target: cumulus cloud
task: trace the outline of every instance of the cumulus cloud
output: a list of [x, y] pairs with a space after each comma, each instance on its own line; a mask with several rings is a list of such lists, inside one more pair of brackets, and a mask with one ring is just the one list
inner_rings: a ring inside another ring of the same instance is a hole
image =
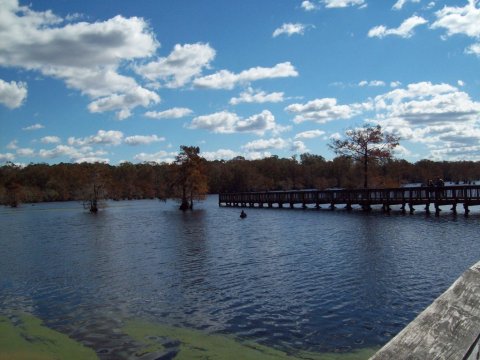
[[357, 6], [362, 7], [366, 6], [365, 1], [363, 0], [322, 0], [322, 2], [325, 6], [327, 8], [343, 8], [353, 6]]
[[359, 82], [358, 86], [363, 87], [367, 87], [365, 86], [372, 87], [381, 87], [386, 86], [385, 82], [380, 80], [374, 80], [368, 81], [364, 80]]
[[401, 10], [403, 7], [407, 2], [418, 3], [421, 1], [419, 0], [399, 0], [393, 5], [392, 9], [397, 10]]
[[131, 146], [144, 145], [150, 144], [156, 142], [160, 142], [165, 141], [165, 137], [159, 137], [156, 135], [135, 135], [133, 136], [129, 136], [124, 139], [124, 143]]
[[205, 159], [209, 161], [218, 160], [229, 160], [234, 158], [238, 156], [242, 156], [244, 155], [240, 153], [229, 149], [217, 149], [219, 150], [208, 152], [210, 151], [202, 152], [201, 156], [205, 158]]
[[[477, 145], [480, 140], [480, 102], [473, 101], [468, 94], [449, 84], [433, 84], [429, 82], [411, 83], [405, 88], [399, 88], [382, 95], [377, 96], [374, 100], [377, 113], [377, 121], [388, 131], [397, 132], [403, 139], [428, 145], [432, 155], [445, 154], [444, 159], [456, 159], [453, 154], [459, 155], [461, 150], [470, 151], [472, 146]], [[450, 152], [444, 152], [440, 149], [458, 149]], [[473, 157], [477, 155], [470, 153]]]
[[288, 112], [297, 114], [293, 121], [297, 124], [307, 121], [313, 121], [320, 124], [326, 123], [330, 121], [344, 119], [349, 119], [360, 114], [371, 107], [370, 103], [358, 104], [358, 103], [347, 105], [338, 105], [336, 98], [322, 98], [320, 99], [313, 100], [303, 104], [298, 103], [289, 105], [284, 109]]
[[57, 136], [44, 136], [46, 137], [42, 137], [40, 140], [42, 143], [47, 144], [60, 143], [61, 141], [59, 137]]
[[[85, 22], [67, 23], [50, 11], [36, 11], [27, 6], [20, 6], [16, 0], [3, 1], [0, 9], [0, 65], [7, 67], [17, 67], [38, 71], [44, 75], [64, 80], [68, 87], [75, 89], [94, 100], [90, 107], [91, 111], [119, 111], [118, 117], [126, 117], [134, 107], [158, 102], [158, 95], [149, 90], [136, 91], [136, 95], [145, 99], [132, 101], [130, 89], [140, 87], [133, 78], [119, 74], [121, 67], [125, 62], [152, 56], [159, 45], [147, 22], [137, 17], [127, 18], [119, 16], [103, 21], [92, 23]], [[124, 105], [100, 107], [96, 106], [96, 101], [105, 101], [97, 98], [109, 98], [115, 96], [117, 101], [126, 100]]]
[[277, 124], [273, 115], [270, 111], [264, 109], [260, 114], [256, 114], [244, 119], [240, 118], [237, 114], [227, 111], [223, 111], [212, 114], [199, 116], [193, 119], [189, 126], [190, 129], [203, 129], [220, 134], [230, 134], [242, 132], [248, 132], [262, 135], [267, 131], [271, 131], [275, 133], [287, 130], [287, 128]]
[[35, 155], [35, 151], [33, 149], [29, 148], [20, 148], [16, 150], [16, 154], [21, 157], [29, 157]]
[[124, 134], [120, 131], [111, 130], [107, 131], [103, 130], [98, 130], [97, 134], [82, 138], [69, 137], [67, 141], [69, 145], [81, 146], [94, 145], [121, 145], [123, 138]]
[[135, 67], [135, 71], [146, 78], [153, 81], [160, 80], [164, 83], [166, 87], [173, 88], [181, 87], [190, 82], [192, 78], [199, 76], [205, 68], [209, 68], [211, 62], [215, 57], [216, 52], [209, 44], [199, 43], [194, 44], [187, 44], [183, 45], [177, 44], [169, 56], [161, 58], [147, 64]]
[[296, 153], [299, 153], [308, 151], [305, 145], [302, 141], [297, 140], [293, 141], [288, 139], [287, 140], [277, 137], [278, 138], [264, 139], [260, 139], [249, 142], [241, 147], [248, 152], [252, 153], [264, 153], [268, 150], [289, 150]]
[[[446, 6], [435, 13], [437, 19], [430, 28], [435, 29], [441, 28], [446, 30], [446, 36], [463, 35], [476, 39], [478, 41], [480, 38], [480, 8], [477, 8], [478, 0], [469, 0], [467, 4], [463, 7], [456, 7]], [[468, 47], [465, 51], [469, 54], [480, 56], [480, 43], [475, 43]]]
[[101, 150], [94, 151], [91, 147], [85, 146], [78, 148], [72, 146], [64, 145], [58, 145], [52, 149], [43, 149], [39, 150], [38, 155], [42, 158], [54, 159], [55, 158], [66, 157], [70, 159], [70, 161], [78, 163], [85, 162], [109, 162], [108, 158], [102, 157], [107, 154], [105, 151]]
[[0, 153], [0, 162], [11, 162], [15, 160], [15, 154], [11, 153]]
[[467, 5], [463, 7], [454, 7], [446, 6], [435, 13], [437, 19], [431, 26], [433, 29], [442, 28], [447, 31], [447, 36], [450, 36], [460, 34], [466, 35], [470, 37], [476, 38], [480, 38], [480, 9], [476, 7], [478, 0], [469, 0]]
[[409, 38], [413, 36], [413, 31], [415, 27], [422, 25], [427, 23], [429, 21], [419, 16], [415, 15], [405, 20], [398, 28], [393, 28], [389, 29], [383, 25], [377, 26], [369, 30], [368, 35], [370, 37], [374, 37], [383, 38], [387, 36], [398, 36], [404, 38]]
[[222, 70], [216, 73], [195, 79], [193, 82], [195, 86], [203, 88], [218, 89], [233, 89], [238, 83], [248, 83], [264, 79], [292, 77], [298, 76], [298, 73], [294, 67], [290, 62], [283, 62], [285, 63], [280, 63], [271, 68], [261, 67], [256, 67], [245, 70], [237, 74], [231, 72], [227, 70]]
[[302, 0], [301, 7], [306, 11], [312, 11], [316, 9], [317, 9], [317, 7], [313, 2], [308, 0], [304, 0], [303, 2]]
[[160, 112], [152, 111], [146, 112], [144, 116], [155, 119], [176, 119], [188, 116], [192, 114], [194, 112], [190, 109], [188, 108], [184, 108], [177, 107], [169, 109]]
[[171, 163], [175, 161], [175, 158], [177, 154], [176, 152], [158, 151], [160, 152], [152, 153], [144, 153], [144, 152], [137, 154], [134, 156], [134, 160], [141, 162], [153, 162], [160, 163], [164, 162], [165, 163]]
[[301, 132], [295, 135], [295, 139], [311, 139], [319, 137], [325, 134], [325, 131], [320, 130], [316, 129], [317, 130], [312, 130]]
[[273, 37], [277, 37], [281, 35], [286, 35], [290, 37], [291, 36], [295, 34], [302, 35], [303, 35], [307, 27], [308, 26], [300, 23], [285, 23], [280, 27], [276, 29], [275, 29], [272, 35]]
[[241, 118], [235, 113], [224, 111], [206, 115], [199, 116], [194, 118], [188, 127], [191, 129], [204, 129], [216, 133], [230, 134], [242, 132], [253, 133], [261, 135], [268, 131], [276, 133], [289, 129], [277, 124], [274, 115], [269, 111], [265, 109], [262, 113], [253, 115], [245, 119]]
[[229, 103], [232, 105], [237, 105], [241, 103], [265, 103], [269, 102], [273, 103], [282, 102], [284, 101], [284, 92], [279, 92], [267, 93], [264, 91], [259, 90], [255, 90], [250, 87], [248, 89], [240, 94], [239, 97], [234, 97], [230, 99]]
[[27, 96], [27, 87], [26, 83], [22, 82], [14, 82], [16, 81], [7, 82], [1, 79], [0, 80], [0, 103], [9, 108], [14, 109], [20, 107], [23, 103]]
[[270, 150], [277, 149], [275, 150], [285, 149], [289, 148], [290, 144], [288, 141], [281, 138], [273, 138], [269, 139], [260, 139], [249, 142], [241, 147], [247, 151], [261, 151]]
[[36, 124], [35, 124], [22, 128], [23, 131], [32, 131], [42, 129], [46, 126], [43, 125], [38, 123]]

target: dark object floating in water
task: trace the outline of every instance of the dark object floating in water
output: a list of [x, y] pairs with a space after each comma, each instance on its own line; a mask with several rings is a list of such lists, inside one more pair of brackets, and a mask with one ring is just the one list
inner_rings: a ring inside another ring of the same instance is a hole
[[242, 209], [240, 216], [241, 219], [242, 217], [242, 219], [247, 217], [247, 215]]

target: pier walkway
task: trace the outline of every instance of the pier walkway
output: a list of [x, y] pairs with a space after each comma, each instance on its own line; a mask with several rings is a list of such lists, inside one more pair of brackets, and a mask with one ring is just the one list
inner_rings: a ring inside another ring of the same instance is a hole
[[464, 213], [469, 214], [469, 206], [480, 205], [480, 185], [462, 185], [460, 186], [383, 188], [379, 189], [337, 189], [319, 190], [315, 189], [305, 190], [226, 193], [219, 195], [219, 206], [283, 208], [287, 206], [291, 208], [299, 207], [306, 208], [312, 205], [318, 209], [326, 205], [332, 210], [342, 205], [349, 211], [356, 205], [367, 211], [372, 210], [371, 205], [382, 205], [383, 211], [390, 211], [392, 205], [400, 205], [402, 211], [407, 212], [407, 205], [410, 213], [415, 212], [415, 206], [423, 205], [425, 212], [430, 212], [430, 205], [437, 214], [441, 211], [440, 206], [450, 205], [452, 212], [457, 213], [457, 205], [463, 205]]

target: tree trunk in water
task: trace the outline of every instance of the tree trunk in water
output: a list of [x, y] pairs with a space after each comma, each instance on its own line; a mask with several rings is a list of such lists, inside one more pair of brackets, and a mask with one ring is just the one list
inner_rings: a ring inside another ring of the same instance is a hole
[[367, 155], [364, 155], [364, 187], [365, 189], [368, 188], [368, 159]]

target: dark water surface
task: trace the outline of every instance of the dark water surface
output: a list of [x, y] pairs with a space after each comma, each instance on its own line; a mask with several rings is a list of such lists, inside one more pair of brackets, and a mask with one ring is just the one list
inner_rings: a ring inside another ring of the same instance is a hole
[[438, 217], [418, 213], [403, 216], [395, 211], [389, 216], [377, 211], [371, 213], [321, 210], [247, 209], [248, 219], [240, 220], [238, 208], [218, 208], [217, 196], [212, 196], [193, 212], [181, 213], [174, 202], [144, 201], [109, 202], [108, 208], [95, 215], [84, 212], [78, 202], [24, 205], [17, 209], [0, 208], [0, 313], [13, 310], [23, 310], [34, 314], [56, 329], [68, 329], [83, 323], [86, 327], [109, 330], [106, 322], [117, 317], [137, 317], [168, 324], [230, 334], [280, 348], [319, 351], [346, 350], [384, 344], [453, 283], [461, 273], [480, 259], [479, 233], [480, 215], [474, 211], [468, 218], [445, 211]]

